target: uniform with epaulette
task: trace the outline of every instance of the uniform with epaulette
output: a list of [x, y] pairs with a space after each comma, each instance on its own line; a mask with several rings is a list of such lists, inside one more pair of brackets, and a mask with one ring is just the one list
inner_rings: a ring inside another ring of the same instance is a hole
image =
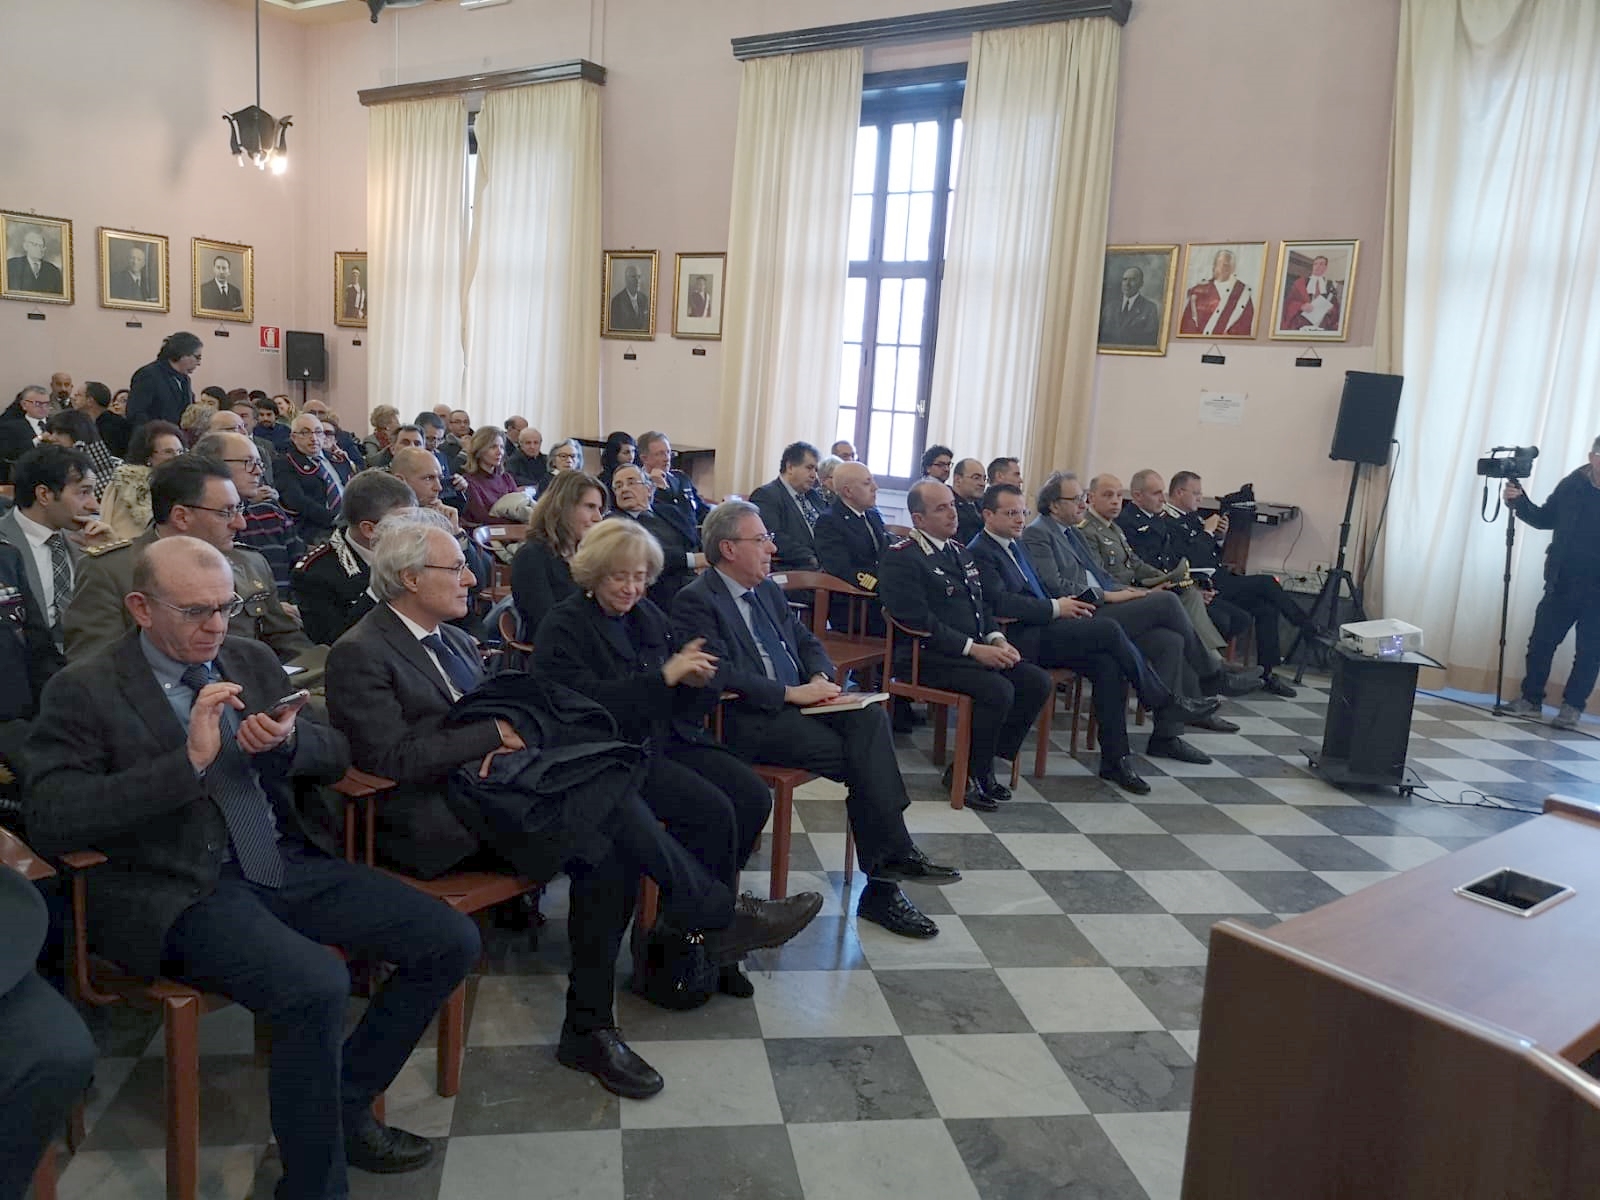
[[[1052, 687], [1049, 673], [1025, 661], [1003, 670], [987, 668], [968, 655], [974, 643], [997, 643], [1005, 640], [983, 591], [977, 567], [968, 551], [954, 540], [941, 543], [919, 531], [885, 551], [879, 569], [879, 594], [885, 608], [899, 623], [924, 633], [920, 658], [920, 681], [929, 686], [954, 690], [972, 697], [970, 778], [967, 802], [972, 805], [975, 784], [979, 799], [976, 807], [992, 810], [996, 800], [1009, 799], [1009, 792], [994, 777], [994, 758], [1014, 759]], [[909, 644], [901, 641], [896, 652], [909, 658]]]
[[[73, 599], [65, 614], [66, 657], [74, 662], [112, 644], [136, 626], [122, 599], [133, 590], [134, 563], [138, 549], [158, 539], [154, 528], [137, 538], [86, 549], [79, 567]], [[283, 663], [297, 662], [313, 675], [319, 673], [323, 655], [312, 643], [296, 618], [282, 607], [267, 563], [259, 553], [236, 545], [224, 553], [233, 568], [235, 591], [245, 602], [242, 612], [230, 620], [229, 634], [265, 642]]]
[[[1182, 543], [1188, 540], [1164, 510], [1153, 515], [1145, 512], [1133, 502], [1125, 502], [1114, 523], [1122, 530], [1133, 553], [1150, 565], [1162, 570], [1173, 570], [1181, 563], [1191, 569], [1215, 564], [1190, 558], [1182, 551]], [[1250, 616], [1241, 608], [1215, 595], [1208, 601], [1203, 594], [1201, 598], [1207, 617], [1225, 642], [1247, 633], [1251, 622]], [[1212, 590], [1213, 582], [1202, 577], [1194, 577], [1202, 589]], [[1209, 557], [1215, 558], [1214, 543]]]
[[299, 610], [306, 635], [317, 644], [330, 645], [376, 604], [369, 590], [370, 568], [356, 547], [348, 541], [347, 530], [339, 529], [324, 543], [314, 548], [294, 565], [291, 577], [292, 594]]
[[1165, 571], [1147, 562], [1133, 551], [1123, 530], [1115, 521], [1108, 520], [1089, 509], [1080, 528], [1084, 540], [1104, 573], [1122, 586], [1152, 587], [1166, 583], [1179, 584], [1174, 590], [1202, 643], [1213, 650], [1220, 650], [1227, 643], [1209, 617], [1203, 596], [1198, 588], [1189, 584], [1188, 561], [1181, 560]]
[[[818, 519], [813, 534], [817, 558], [823, 571], [868, 592], [877, 592], [879, 564], [892, 539], [876, 506], [860, 514], [842, 500], [837, 499]], [[836, 595], [830, 608], [830, 620], [839, 629], [849, 628], [850, 597]], [[885, 632], [878, 601], [867, 601], [867, 633], [877, 637]]]

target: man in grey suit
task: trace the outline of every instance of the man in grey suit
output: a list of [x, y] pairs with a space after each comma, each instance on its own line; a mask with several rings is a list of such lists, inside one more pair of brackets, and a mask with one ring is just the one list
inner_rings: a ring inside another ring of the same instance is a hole
[[628, 265], [625, 270], [625, 288], [612, 297], [610, 303], [610, 326], [611, 330], [647, 332], [650, 324], [649, 295], [640, 291], [640, 272], [638, 266]]
[[22, 555], [30, 590], [39, 604], [58, 650], [64, 647], [64, 615], [74, 593], [82, 551], [67, 535], [81, 529], [99, 513], [94, 473], [87, 457], [81, 451], [46, 443], [24, 454], [14, 465], [15, 506], [0, 517], [0, 539], [14, 546]]
[[112, 274], [110, 282], [110, 292], [112, 299], [147, 302], [157, 299], [156, 286], [147, 269], [147, 249], [141, 245], [132, 245], [128, 248], [126, 266]]
[[1142, 294], [1144, 275], [1142, 268], [1130, 266], [1121, 275], [1119, 295], [1107, 301], [1102, 310], [1098, 340], [1101, 345], [1124, 347], [1155, 347], [1159, 345], [1160, 325], [1160, 309], [1156, 303]]
[[231, 281], [231, 264], [226, 256], [219, 254], [213, 259], [213, 278], [202, 285], [200, 307], [210, 311], [243, 312], [244, 303], [239, 287]]
[[6, 285], [9, 290], [55, 296], [65, 296], [64, 282], [61, 269], [43, 258], [46, 250], [43, 234], [36, 228], [28, 228], [22, 239], [23, 254], [6, 260]]

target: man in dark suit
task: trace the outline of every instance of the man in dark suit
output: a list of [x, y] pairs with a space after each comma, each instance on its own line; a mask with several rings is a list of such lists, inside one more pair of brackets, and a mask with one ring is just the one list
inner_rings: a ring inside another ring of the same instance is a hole
[[[141, 976], [164, 975], [228, 997], [265, 1018], [272, 1034], [271, 1115], [284, 1166], [280, 1196], [347, 1195], [346, 1166], [387, 1173], [419, 1169], [434, 1156], [430, 1141], [377, 1122], [371, 1102], [391, 1084], [435, 1013], [476, 962], [480, 948], [474, 923], [437, 901], [375, 870], [343, 862], [332, 837], [300, 811], [310, 785], [338, 780], [350, 761], [344, 737], [299, 713], [302, 701], [274, 706], [295, 687], [266, 648], [228, 635], [228, 617], [238, 602], [232, 569], [215, 547], [180, 536], [154, 543], [141, 554], [127, 602], [138, 628], [104, 652], [69, 666], [50, 682], [30, 737], [27, 825], [39, 851], [55, 855], [94, 845], [111, 861], [86, 877], [94, 948]], [[348, 1038], [344, 1033], [350, 978], [333, 948], [398, 967]]]
[[61, 268], [44, 259], [45, 243], [42, 233], [36, 228], [29, 227], [24, 234], [22, 244], [23, 254], [6, 260], [6, 285], [8, 289], [59, 297], [64, 295], [64, 283]]
[[1021, 490], [1006, 484], [987, 488], [982, 501], [985, 528], [968, 547], [978, 567], [981, 585], [997, 616], [1014, 620], [1007, 636], [1028, 661], [1047, 668], [1068, 667], [1092, 682], [1095, 711], [1101, 727], [1101, 776], [1135, 794], [1148, 794], [1149, 786], [1138, 776], [1129, 752], [1124, 696], [1125, 684], [1132, 684], [1141, 702], [1155, 714], [1157, 729], [1181, 728], [1184, 719], [1206, 717], [1218, 707], [1217, 700], [1187, 701], [1170, 691], [1117, 623], [1097, 614], [1093, 604], [1071, 597], [1049, 597], [1020, 541], [1028, 513]]
[[199, 307], [206, 310], [228, 312], [242, 312], [244, 305], [243, 297], [237, 285], [231, 281], [231, 263], [225, 255], [217, 254], [212, 261], [213, 277], [202, 284]]
[[0, 542], [0, 769], [0, 824], [20, 828], [20, 789], [18, 781], [24, 774], [24, 744], [29, 725], [37, 711], [43, 687], [65, 661], [50, 632], [45, 613], [31, 587], [21, 550]]
[[797, 442], [785, 447], [781, 455], [779, 476], [751, 492], [750, 500], [757, 505], [767, 528], [777, 540], [772, 566], [778, 570], [815, 570], [819, 566], [814, 533], [816, 523], [830, 503], [817, 487], [818, 450], [808, 443]]
[[949, 485], [955, 494], [958, 519], [956, 539], [961, 545], [967, 545], [984, 529], [984, 518], [979, 505], [988, 482], [984, 464], [973, 458], [966, 458], [955, 463]]
[[515, 436], [517, 449], [506, 458], [503, 468], [513, 476], [519, 487], [532, 487], [542, 489], [550, 477], [547, 457], [542, 451], [543, 434], [540, 430], [530, 425], [522, 428]]
[[[906, 498], [915, 533], [886, 552], [880, 570], [880, 594], [885, 608], [896, 621], [925, 634], [921, 656], [921, 681], [932, 686], [972, 695], [971, 758], [966, 804], [981, 811], [993, 811], [1012, 794], [995, 776], [995, 758], [1014, 759], [1052, 687], [1048, 673], [1026, 661], [1002, 633], [980, 583], [978, 571], [966, 549], [953, 540], [956, 529], [954, 495], [946, 484], [924, 479], [913, 485]], [[899, 648], [909, 655], [909, 642]]]
[[72, 537], [98, 514], [94, 473], [88, 458], [80, 451], [48, 443], [31, 450], [15, 464], [16, 505], [0, 517], [0, 542], [7, 542], [22, 553], [31, 593], [39, 600], [57, 648], [64, 646], [64, 615], [72, 602], [83, 553]]
[[393, 511], [414, 508], [418, 500], [408, 485], [397, 476], [373, 469], [356, 476], [346, 490], [342, 510], [343, 521], [326, 542], [314, 548], [292, 568], [292, 592], [308, 637], [319, 644], [332, 644], [376, 604], [369, 587], [373, 540], [379, 522]]
[[677, 593], [693, 579], [697, 571], [707, 565], [698, 528], [692, 530], [692, 540], [685, 537], [679, 525], [664, 518], [653, 509], [654, 486], [638, 465], [630, 464], [616, 468], [611, 483], [615, 504], [612, 519], [631, 519], [648, 531], [661, 546], [664, 560], [661, 574], [649, 591], [649, 598], [664, 611], [669, 611]]
[[[834, 471], [835, 502], [819, 516], [814, 531], [816, 553], [822, 570], [863, 590], [876, 591], [879, 563], [891, 540], [880, 512], [876, 506], [877, 485], [867, 465], [857, 462], [842, 462]], [[876, 632], [883, 632], [880, 615]]]
[[112, 455], [118, 458], [125, 458], [131, 434], [131, 428], [126, 419], [110, 409], [112, 396], [109, 388], [101, 382], [89, 381], [84, 385], [85, 411], [94, 421], [99, 435]]
[[711, 506], [702, 499], [686, 474], [673, 469], [673, 451], [671, 443], [664, 433], [652, 430], [641, 435], [636, 441], [638, 463], [655, 487], [652, 506], [659, 515], [675, 524], [686, 538], [698, 538], [697, 530], [711, 510]]
[[147, 250], [143, 245], [133, 244], [128, 247], [126, 264], [112, 274], [109, 285], [110, 293], [113, 299], [129, 301], [149, 302], [158, 299], [157, 285], [147, 268]]
[[[448, 622], [464, 615], [474, 580], [443, 518], [421, 511], [392, 515], [377, 532], [372, 583], [379, 603], [338, 641], [329, 655], [329, 719], [350, 738], [354, 762], [399, 784], [380, 807], [379, 849], [385, 858], [409, 872], [434, 877], [483, 849], [476, 832], [454, 810], [446, 795], [447, 776], [462, 765], [487, 776], [493, 757], [526, 749], [520, 735], [505, 720], [450, 721], [451, 706], [483, 682], [476, 643]], [[613, 1006], [615, 963], [641, 870], [662, 884], [663, 914], [683, 930], [715, 929], [706, 940], [736, 951], [744, 920], [734, 916], [734, 896], [665, 831], [641, 799], [636, 797], [619, 806], [605, 829], [613, 848], [599, 863], [569, 867], [572, 880], [568, 934], [572, 952], [567, 1011], [557, 1056], [562, 1065], [592, 1073], [606, 1089], [631, 1098], [642, 1099], [662, 1090], [662, 1077], [627, 1046], [616, 1027]], [[743, 948], [778, 943], [756, 939]], [[722, 934], [731, 919], [739, 927]]]
[[11, 404], [0, 415], [0, 482], [11, 482], [11, 471], [16, 460], [29, 451], [43, 439], [45, 423], [49, 415], [50, 401], [48, 392], [43, 386], [29, 385], [19, 391]]
[[649, 329], [650, 316], [648, 295], [640, 290], [640, 272], [638, 267], [630, 264], [624, 269], [625, 288], [612, 297], [610, 303], [610, 329], [621, 331], [645, 331]]
[[170, 335], [163, 341], [156, 360], [138, 369], [131, 378], [127, 417], [131, 431], [149, 420], [158, 419], [179, 425], [183, 412], [195, 401], [191, 377], [202, 361], [202, 341], [192, 333], [181, 332]]
[[912, 904], [897, 885], [903, 879], [943, 884], [960, 878], [957, 870], [931, 862], [907, 833], [902, 813], [910, 802], [895, 758], [889, 725], [880, 705], [830, 714], [804, 714], [801, 710], [841, 694], [832, 678], [834, 667], [814, 635], [796, 619], [781, 588], [768, 577], [773, 545], [757, 506], [733, 499], [714, 508], [702, 531], [711, 567], [679, 593], [672, 612], [674, 632], [684, 643], [703, 637], [705, 650], [720, 661], [713, 686], [737, 695], [726, 707], [725, 742], [748, 761], [801, 768], [847, 784], [846, 808], [868, 884], [857, 905], [857, 916], [906, 937], [936, 936], [938, 927]]
[[1142, 294], [1145, 275], [1139, 266], [1130, 266], [1121, 274], [1119, 296], [1109, 299], [1103, 307], [1097, 340], [1103, 345], [1123, 347], [1156, 347], [1160, 339], [1160, 309], [1158, 304]]

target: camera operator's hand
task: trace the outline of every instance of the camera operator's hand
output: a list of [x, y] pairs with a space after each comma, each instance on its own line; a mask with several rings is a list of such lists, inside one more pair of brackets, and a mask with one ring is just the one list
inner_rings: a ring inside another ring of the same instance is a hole
[[1512, 481], [1507, 483], [1503, 489], [1502, 494], [1502, 498], [1505, 503], [1510, 504], [1515, 502], [1523, 496], [1524, 492], [1516, 482]]

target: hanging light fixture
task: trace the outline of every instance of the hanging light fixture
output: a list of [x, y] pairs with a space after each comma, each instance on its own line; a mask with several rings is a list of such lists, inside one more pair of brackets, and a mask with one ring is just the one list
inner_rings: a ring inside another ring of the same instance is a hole
[[288, 168], [286, 130], [293, 123], [289, 117], [275, 118], [260, 107], [261, 73], [260, 0], [255, 2], [256, 103], [234, 113], [224, 114], [224, 118], [230, 125], [230, 149], [242, 168], [248, 160], [264, 171], [270, 166], [273, 174], [282, 175]]

